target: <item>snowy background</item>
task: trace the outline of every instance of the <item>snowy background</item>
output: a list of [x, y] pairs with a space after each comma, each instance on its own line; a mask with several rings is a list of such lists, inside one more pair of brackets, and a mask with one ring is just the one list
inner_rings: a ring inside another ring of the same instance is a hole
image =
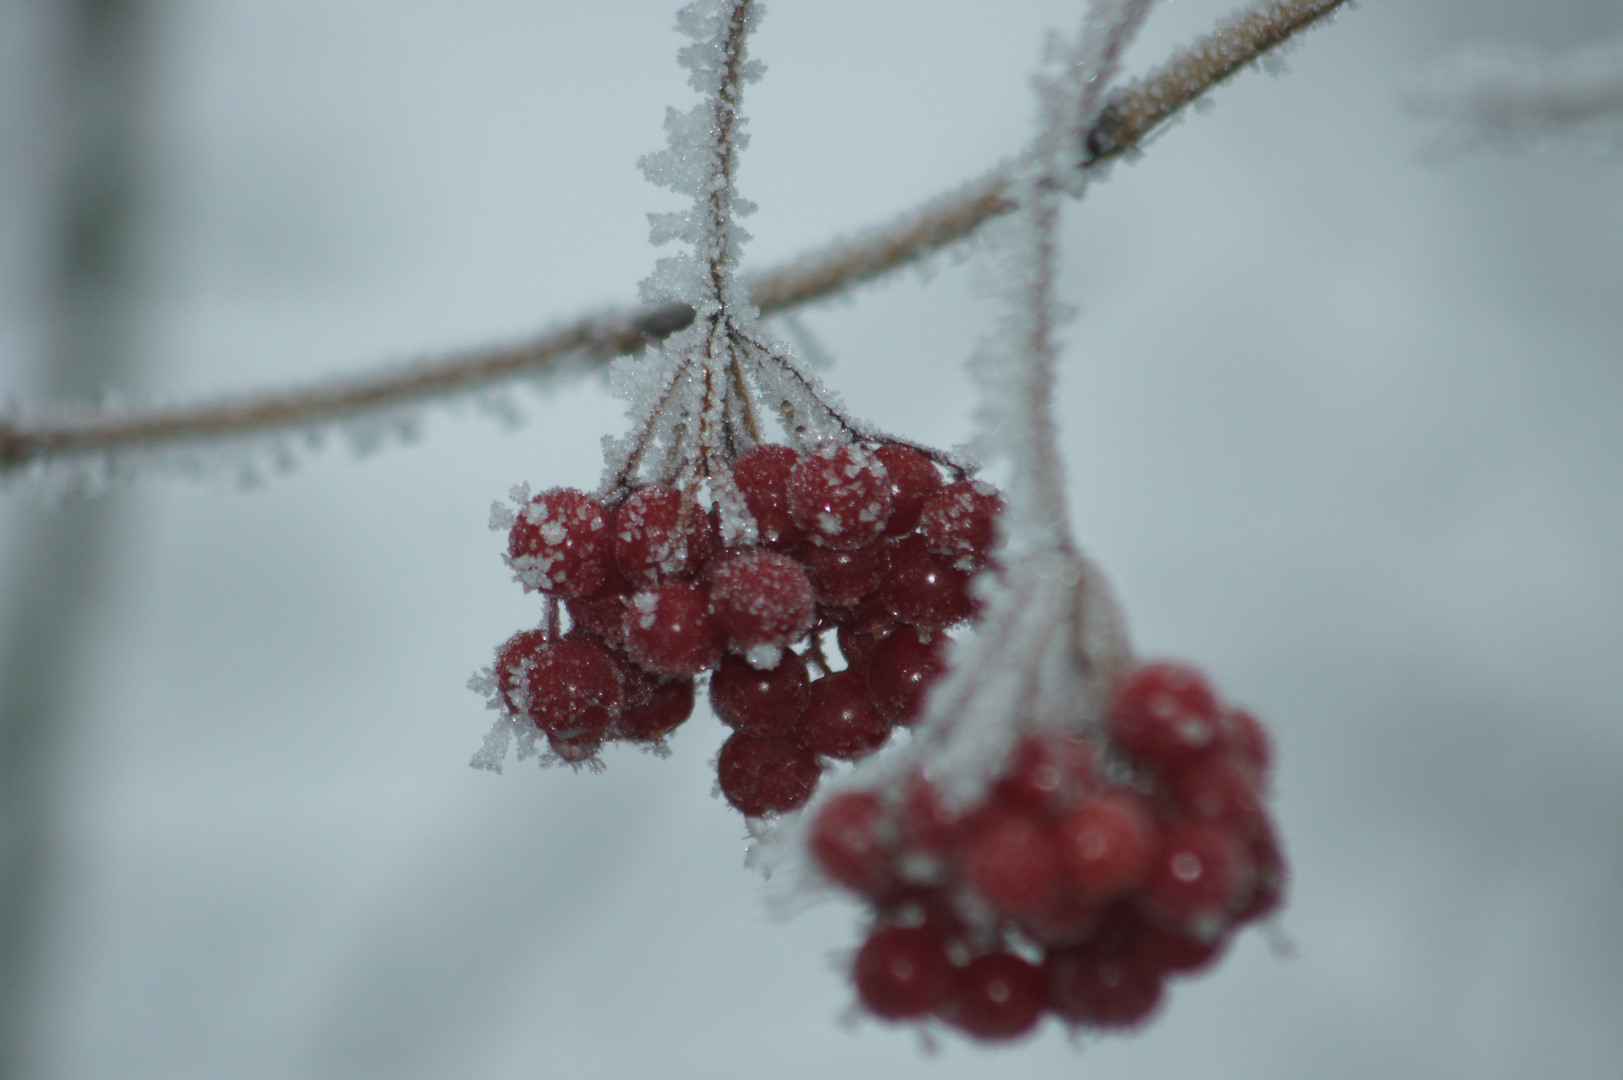
[[[1558, 50], [1623, 33], [1614, 0], [1368, 2], [1294, 48], [1284, 78], [1248, 73], [1067, 211], [1065, 293], [1084, 313], [1069, 329], [1062, 395], [1077, 533], [1115, 581], [1143, 651], [1192, 658], [1272, 725], [1279, 744], [1278, 811], [1296, 875], [1283, 959], [1254, 931], [1140, 1035], [1072, 1046], [1055, 1026], [1016, 1048], [985, 1050], [949, 1036], [932, 1057], [909, 1031], [843, 1022], [851, 997], [836, 965], [855, 940], [857, 909], [838, 900], [780, 919], [742, 862], [741, 819], [710, 793], [721, 726], [697, 715], [663, 761], [619, 747], [601, 776], [513, 767], [500, 779], [465, 767], [488, 722], [465, 680], [535, 609], [510, 581], [486, 514], [512, 483], [592, 485], [622, 409], [595, 379], [514, 395], [530, 420], [511, 431], [467, 407], [428, 414], [420, 442], [358, 460], [338, 444], [257, 490], [152, 476], [108, 502], [105, 565], [84, 634], [52, 669], [61, 750], [46, 781], [52, 846], [33, 1006], [34, 1076], [54, 1078], [851, 1077], [1335, 1078], [1616, 1076], [1623, 1057], [1623, 267], [1623, 163], [1578, 154], [1427, 160], [1431, 129], [1401, 108], [1404, 82], [1461, 43], [1500, 40]], [[628, 300], [653, 261], [643, 214], [676, 204], [637, 174], [669, 104], [687, 107], [670, 0], [424, 2], [172, 0], [151, 5], [137, 373], [121, 391], [163, 401], [272, 385], [519, 336], [591, 306]], [[776, 2], [752, 48], [770, 70], [745, 101], [753, 135], [739, 187], [760, 205], [746, 262], [764, 266], [977, 175], [1030, 131], [1029, 73], [1045, 26], [1074, 26], [1079, 5], [1061, 0]], [[960, 364], [994, 314], [975, 297], [973, 263], [952, 259], [803, 314], [838, 363], [829, 376], [858, 414], [942, 446], [967, 437], [972, 403]], [[0, 393], [35, 401], [49, 332], [40, 300], [53, 195], [51, 103], [65, 77], [59, 4], [8, 0], [0, 10]], [[0, 601], [21, 596], [31, 570], [20, 538], [47, 512], [27, 489], [0, 493]], [[1130, 60], [1140, 70], [1213, 24], [1228, 2], [1175, 0], [1157, 11]]]

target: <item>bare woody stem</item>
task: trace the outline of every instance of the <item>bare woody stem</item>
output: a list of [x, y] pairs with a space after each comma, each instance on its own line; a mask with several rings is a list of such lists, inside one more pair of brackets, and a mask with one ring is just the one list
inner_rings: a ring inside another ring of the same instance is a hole
[[[343, 380], [226, 400], [109, 415], [0, 421], [0, 477], [37, 462], [128, 449], [235, 438], [329, 423], [368, 412], [432, 401], [521, 379], [589, 371], [688, 325], [694, 313], [683, 304], [642, 311], [611, 310], [585, 315], [519, 345], [478, 349]], [[1148, 137], [1188, 105], [1282, 43], [1328, 17], [1348, 0], [1263, 0], [1229, 18], [1147, 76], [1114, 93], [1085, 139], [1079, 167], [1089, 172], [1143, 146]], [[973, 234], [984, 222], [1014, 210], [1009, 172], [1001, 166], [981, 178], [934, 199], [890, 223], [818, 249], [747, 279], [751, 297], [765, 315], [786, 311], [895, 271]]]

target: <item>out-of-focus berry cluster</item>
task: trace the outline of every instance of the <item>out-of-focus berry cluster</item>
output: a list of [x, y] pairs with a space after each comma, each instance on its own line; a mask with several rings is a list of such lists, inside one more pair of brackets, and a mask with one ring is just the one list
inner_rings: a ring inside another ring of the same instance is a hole
[[1155, 1012], [1167, 979], [1203, 970], [1215, 961], [1237, 929], [1272, 912], [1281, 901], [1287, 868], [1264, 805], [1271, 759], [1269, 737], [1250, 714], [1221, 704], [1201, 674], [1181, 664], [1155, 663], [1134, 669], [1116, 691], [1102, 737], [1055, 732], [1029, 735], [1019, 742], [980, 802], [953, 813], [923, 774], [887, 791], [850, 790], [827, 799], [810, 824], [806, 842], [821, 872], [871, 906], [872, 926], [851, 967], [857, 995], [868, 1012], [892, 1022], [939, 1019], [979, 1040], [1008, 1039], [1031, 1031], [1048, 1012], [1079, 1028], [1114, 1029], [1136, 1026]]
[[[716, 714], [733, 729], [717, 760], [720, 790], [734, 807], [751, 817], [794, 809], [809, 800], [828, 760], [856, 760], [884, 745], [895, 727], [918, 719], [925, 689], [944, 668], [945, 631], [973, 613], [967, 585], [992, 546], [1000, 496], [986, 483], [947, 478], [927, 456], [903, 444], [832, 444], [803, 453], [779, 444], [758, 445], [734, 462], [730, 476], [748, 509], [749, 522], [726, 522], [691, 491], [646, 484], [605, 502], [574, 489], [550, 489], [523, 501], [508, 525], [508, 562], [524, 586], [559, 600], [570, 618], [567, 633], [541, 629], [519, 632], [499, 649], [492, 675], [501, 708], [542, 732], [555, 756], [571, 762], [593, 761], [607, 739], [655, 743], [691, 715], [695, 678], [710, 671], [709, 696]], [[844, 666], [835, 671], [821, 644], [834, 629]], [[747, 542], [729, 547], [723, 535], [743, 536]]]

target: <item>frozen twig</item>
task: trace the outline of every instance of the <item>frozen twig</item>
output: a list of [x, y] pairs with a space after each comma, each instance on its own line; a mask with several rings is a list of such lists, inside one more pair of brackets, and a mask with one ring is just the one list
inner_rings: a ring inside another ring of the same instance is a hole
[[1610, 41], [1552, 57], [1508, 49], [1480, 47], [1457, 54], [1435, 68], [1407, 93], [1408, 105], [1416, 113], [1438, 120], [1442, 128], [1434, 150], [1443, 154], [1485, 148], [1514, 152], [1574, 145], [1601, 153], [1623, 151], [1623, 40]]
[[[489, 347], [305, 387], [186, 405], [53, 416], [0, 415], [0, 478], [74, 460], [299, 431], [377, 412], [442, 401], [524, 379], [551, 379], [596, 368], [688, 326], [694, 316], [691, 306], [666, 301], [633, 311], [611, 309], [584, 315], [518, 345]], [[1142, 147], [1148, 137], [1192, 102], [1294, 35], [1326, 18], [1348, 0], [1267, 0], [1234, 15], [1150, 74], [1113, 93], [1083, 138], [1077, 168], [1086, 174]], [[836, 241], [743, 281], [746, 292], [762, 315], [789, 310], [889, 274], [974, 234], [982, 225], [1013, 210], [1011, 169], [1006, 164], [887, 223]]]

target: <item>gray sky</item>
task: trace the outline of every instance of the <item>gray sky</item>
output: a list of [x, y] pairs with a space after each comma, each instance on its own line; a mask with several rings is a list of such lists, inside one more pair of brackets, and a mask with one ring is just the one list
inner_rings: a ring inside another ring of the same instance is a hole
[[[1288, 1078], [1610, 1076], [1623, 1056], [1623, 425], [1623, 163], [1574, 156], [1426, 160], [1427, 128], [1400, 108], [1403, 81], [1462, 41], [1511, 40], [1556, 49], [1623, 33], [1623, 11], [1610, 2], [1365, 3], [1291, 50], [1287, 76], [1248, 73], [1067, 211], [1065, 294], [1083, 313], [1067, 330], [1062, 417], [1078, 535], [1115, 582], [1143, 652], [1192, 658], [1271, 725], [1279, 742], [1278, 814], [1297, 875], [1281, 959], [1255, 930], [1139, 1036], [1072, 1047], [1057, 1029], [1001, 1052], [947, 1038], [933, 1057], [907, 1032], [841, 1022], [851, 998], [834, 964], [856, 939], [857, 908], [835, 900], [783, 919], [742, 864], [741, 820], [710, 792], [721, 726], [698, 715], [663, 762], [621, 747], [600, 776], [512, 767], [501, 779], [466, 768], [488, 720], [464, 681], [535, 608], [509, 580], [487, 509], [512, 483], [592, 485], [622, 410], [595, 381], [514, 395], [530, 422], [510, 432], [468, 407], [428, 415], [420, 442], [362, 459], [334, 446], [256, 491], [156, 476], [134, 488], [95, 638], [59, 796], [65, 823], [51, 950], [47, 1076], [62, 1078], [948, 1076]], [[675, 202], [640, 178], [635, 158], [660, 146], [663, 108], [688, 105], [668, 3], [174, 2], [160, 9], [147, 383], [129, 394], [167, 400], [282, 383], [519, 335], [595, 304], [628, 300], [652, 264], [644, 214]], [[745, 102], [753, 138], [740, 177], [758, 266], [885, 217], [978, 173], [1023, 140], [1033, 115], [1027, 78], [1045, 26], [1073, 26], [1078, 5], [1052, 0], [780, 3], [753, 44], [770, 71]], [[975, 262], [951, 259], [804, 314], [838, 363], [828, 376], [855, 410], [893, 431], [942, 446], [966, 439], [972, 402], [960, 364], [996, 314], [974, 296]], [[11, 255], [1, 279], [0, 390], [27, 395], [38, 350], [26, 260]], [[1141, 69], [1210, 25], [1228, 4], [1178, 0], [1155, 13], [1130, 61]], [[6, 234], [24, 252], [41, 184], [17, 158], [0, 175]], [[11, 96], [0, 134], [37, 148], [25, 96]], [[38, 22], [20, 2], [7, 15], [8, 57]], [[38, 59], [10, 66], [6, 86], [44, 81]], [[0, 495], [0, 538], [30, 495]]]

